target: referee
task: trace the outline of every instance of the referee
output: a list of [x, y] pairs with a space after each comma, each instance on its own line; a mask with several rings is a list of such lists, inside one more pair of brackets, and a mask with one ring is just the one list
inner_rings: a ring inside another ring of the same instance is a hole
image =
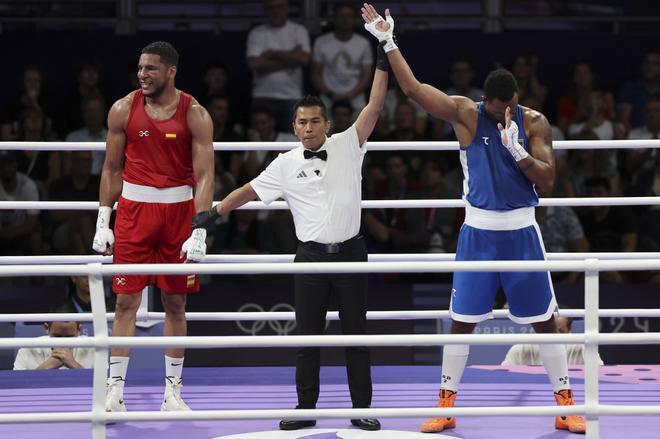
[[[232, 210], [257, 197], [267, 205], [280, 197], [286, 200], [292, 213], [299, 242], [294, 262], [316, 262], [367, 261], [367, 252], [364, 240], [359, 234], [361, 214], [361, 169], [366, 147], [365, 143], [379, 118], [387, 91], [388, 65], [382, 46], [378, 46], [377, 65], [368, 102], [351, 128], [327, 138], [330, 127], [326, 107], [318, 97], [306, 96], [294, 105], [293, 130], [302, 145], [279, 156], [255, 179], [229, 194], [220, 204], [196, 220], [194, 228], [211, 223], [219, 215], [226, 215]], [[294, 281], [294, 303], [297, 327], [301, 335], [321, 335], [325, 329], [327, 306], [332, 294], [337, 300], [343, 334], [366, 334], [367, 274], [296, 274]], [[306, 347], [298, 350], [296, 366], [297, 409], [315, 409], [319, 394], [320, 348]], [[372, 384], [370, 370], [370, 355], [367, 347], [346, 347], [346, 354], [348, 381], [353, 408], [368, 408], [372, 399]], [[282, 420], [278, 426], [283, 430], [293, 430], [316, 425], [316, 420]], [[377, 419], [352, 419], [350, 423], [364, 430], [380, 430], [380, 424]]]

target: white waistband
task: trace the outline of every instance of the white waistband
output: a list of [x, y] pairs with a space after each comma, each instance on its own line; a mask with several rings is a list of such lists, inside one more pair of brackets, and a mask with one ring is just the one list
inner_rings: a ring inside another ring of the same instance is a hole
[[192, 187], [187, 185], [167, 188], [161, 188], [139, 185], [123, 181], [122, 197], [129, 200], [133, 201], [151, 203], [177, 203], [187, 201], [193, 198]]
[[465, 210], [465, 224], [479, 229], [504, 231], [507, 230], [515, 230], [527, 227], [535, 224], [535, 207], [527, 207], [506, 211], [496, 211], [480, 209], [472, 206], [466, 203]]

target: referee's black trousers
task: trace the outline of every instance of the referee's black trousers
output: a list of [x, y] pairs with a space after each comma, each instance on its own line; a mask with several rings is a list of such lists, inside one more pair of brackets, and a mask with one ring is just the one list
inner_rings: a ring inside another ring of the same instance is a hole
[[[336, 297], [343, 334], [366, 334], [367, 288], [367, 274], [298, 274], [294, 276], [295, 292], [295, 312], [298, 335], [323, 335], [326, 323], [325, 318], [331, 294]], [[353, 408], [370, 408], [372, 396], [372, 385], [370, 369], [370, 353], [366, 347], [347, 347], [345, 351], [348, 382]], [[319, 395], [320, 349], [316, 347], [305, 347], [298, 350], [296, 366], [296, 383], [298, 398], [298, 408], [315, 408]], [[337, 253], [328, 253], [307, 243], [299, 243], [294, 262], [344, 262], [367, 261], [366, 246], [362, 237], [354, 237]]]

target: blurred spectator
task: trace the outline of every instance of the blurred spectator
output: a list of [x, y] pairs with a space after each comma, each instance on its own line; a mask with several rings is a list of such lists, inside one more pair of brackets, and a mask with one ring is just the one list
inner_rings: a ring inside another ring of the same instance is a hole
[[[41, 254], [41, 231], [39, 221], [39, 210], [0, 210], [0, 255], [36, 255]], [[39, 201], [39, 194], [35, 182], [24, 174], [17, 171], [17, 161], [16, 154], [12, 151], [0, 151], [0, 201]]]
[[[50, 183], [61, 176], [63, 168], [62, 161], [62, 153], [58, 151], [23, 150], [17, 154], [18, 166], [18, 171], [33, 179], [37, 185], [41, 197], [45, 198]], [[45, 116], [41, 110], [34, 108], [26, 108], [20, 116], [19, 121], [19, 128], [16, 140], [34, 142], [55, 140], [49, 133], [48, 123]]]
[[222, 152], [216, 151], [214, 154], [214, 164], [215, 162], [214, 171], [215, 173], [214, 200], [221, 200], [233, 190], [236, 188], [236, 179], [224, 168]]
[[644, 125], [631, 130], [628, 135], [628, 139], [656, 139], [660, 138], [660, 97], [658, 98], [650, 98], [647, 102], [644, 108]]
[[598, 101], [598, 110], [604, 120], [613, 120], [614, 116], [614, 99], [610, 92], [599, 90], [595, 83], [593, 71], [591, 65], [585, 62], [582, 62], [575, 65], [574, 70], [572, 87], [568, 92], [559, 98], [558, 107], [558, 124], [563, 132], [568, 133], [569, 126], [589, 119], [591, 110], [592, 102], [594, 98]]
[[[640, 221], [640, 226], [638, 251], [651, 252], [656, 252], [660, 251], [660, 205], [649, 206], [649, 208], [643, 212]], [[655, 162], [656, 167], [649, 196], [660, 196], [660, 159]], [[655, 283], [660, 283], [660, 275], [657, 271], [651, 274], [651, 281]]]
[[448, 95], [456, 95], [465, 96], [476, 102], [481, 102], [483, 95], [483, 89], [473, 86], [473, 82], [475, 79], [475, 73], [472, 65], [468, 59], [458, 59], [452, 63], [449, 73], [449, 78], [451, 86], [444, 91]]
[[[53, 249], [57, 254], [88, 254], [91, 243], [95, 232], [96, 216], [93, 211], [76, 211], [54, 210], [48, 213], [54, 230], [51, 237]], [[97, 201], [100, 182], [100, 177], [96, 175], [91, 175], [92, 157], [90, 151], [73, 151], [71, 155], [71, 174], [54, 181], [49, 188], [48, 199], [55, 201]]]
[[[600, 176], [607, 178], [611, 193], [617, 195], [621, 193], [619, 176], [616, 165], [612, 162], [612, 155], [609, 150], [595, 149], [582, 149], [578, 150], [569, 150], [567, 157], [566, 177], [559, 192], [568, 197], [581, 197], [586, 196], [585, 180], [591, 177]], [[575, 140], [598, 140], [597, 136], [590, 131], [581, 133], [575, 137]]]
[[[476, 102], [481, 102], [483, 95], [483, 90], [473, 85], [475, 74], [473, 67], [469, 60], [465, 59], [458, 59], [452, 63], [449, 73], [450, 87], [443, 91], [450, 96], [456, 95], [465, 96]], [[455, 138], [451, 125], [439, 119], [433, 119], [433, 138], [439, 140], [455, 140]]]
[[622, 88], [619, 93], [617, 101], [617, 111], [620, 122], [622, 123], [626, 132], [633, 128], [644, 125], [644, 117], [643, 112], [648, 100], [652, 98], [660, 99], [660, 52], [656, 51], [652, 51], [645, 55], [641, 67], [641, 77], [634, 81], [627, 82]]
[[423, 140], [424, 137], [419, 134], [416, 130], [416, 118], [415, 107], [411, 102], [406, 100], [407, 101], [399, 101], [395, 107], [394, 116], [394, 125], [387, 138], [387, 140], [396, 141], [416, 141]]
[[311, 74], [311, 83], [320, 93], [327, 108], [331, 108], [334, 102], [348, 100], [354, 109], [366, 106], [365, 91], [369, 85], [373, 70], [373, 57], [371, 45], [366, 38], [354, 32], [356, 12], [352, 3], [338, 3], [334, 10], [335, 26], [334, 31], [321, 35], [315, 40], [312, 53]]
[[207, 109], [214, 97], [223, 97], [227, 99], [229, 108], [231, 109], [227, 116], [227, 123], [236, 131], [240, 133], [244, 133], [244, 120], [247, 116], [246, 111], [247, 111], [246, 100], [239, 97], [236, 90], [230, 86], [229, 75], [226, 65], [218, 61], [213, 61], [207, 65], [203, 81], [205, 86], [205, 90], [201, 102]]
[[[415, 108], [411, 101], [399, 101], [395, 109], [394, 116], [394, 127], [384, 140], [402, 142], [421, 141], [426, 139], [416, 131], [415, 126], [416, 122], [415, 117]], [[421, 171], [423, 156], [423, 152], [411, 150], [402, 153], [406, 160], [408, 167], [407, 172], [407, 176], [410, 180], [414, 180], [418, 185]]]
[[68, 96], [62, 116], [64, 118], [59, 129], [60, 134], [68, 133], [81, 127], [85, 124], [81, 110], [83, 100], [88, 97], [95, 96], [102, 96], [104, 101], [107, 102], [106, 95], [100, 87], [100, 67], [96, 62], [86, 61], [81, 64], [78, 72], [76, 89]]
[[518, 85], [518, 94], [520, 100], [530, 97], [534, 98], [539, 102], [541, 106], [545, 105], [547, 94], [547, 89], [539, 81], [536, 75], [537, 65], [537, 60], [536, 56], [520, 55], [515, 58], [511, 68], [511, 71], [515, 77]]
[[572, 123], [568, 128], [568, 137], [574, 138], [587, 132], [594, 132], [599, 140], [604, 140], [621, 139], [623, 136], [623, 130], [620, 124], [614, 122], [606, 117], [609, 112], [603, 109], [608, 105], [606, 97], [602, 92], [592, 91], [584, 105], [585, 117], [583, 121]]
[[71, 312], [85, 313], [83, 312], [91, 312], [91, 302], [89, 280], [88, 276], [71, 276], [69, 290], [67, 300], [68, 302], [75, 311]]
[[[621, 183], [624, 196], [647, 196], [651, 195], [654, 182], [656, 166], [658, 165], [659, 156], [656, 148], [641, 148], [639, 149], [627, 149], [623, 150], [623, 162], [620, 170], [621, 174]], [[660, 99], [651, 99], [647, 102], [644, 114], [645, 116], [645, 125], [631, 130], [628, 136], [629, 139], [658, 139], [660, 131]], [[635, 206], [638, 212], [646, 210], [646, 206]]]
[[[365, 211], [363, 215], [364, 222], [370, 235], [384, 251], [404, 253], [415, 252], [427, 252], [430, 234], [426, 229], [425, 224], [424, 211], [420, 209], [409, 209], [393, 208], [374, 211]], [[377, 199], [399, 200], [419, 198], [418, 192], [420, 188], [419, 182], [410, 182], [407, 177], [407, 166], [401, 154], [396, 153], [389, 156], [386, 163], [387, 181], [375, 188], [375, 195]]]
[[[236, 187], [236, 180], [239, 178], [242, 171], [243, 157], [244, 152], [236, 151], [217, 151], [214, 153], [215, 167], [215, 194], [214, 199], [222, 199]], [[216, 96], [211, 98], [207, 108], [214, 124], [214, 141], [244, 141], [245, 137], [240, 134], [233, 127], [228, 126], [229, 102], [225, 97]]]
[[240, 209], [231, 212], [228, 221], [220, 224], [212, 233], [213, 239], [210, 253], [216, 254], [221, 253], [228, 254], [232, 253], [241, 254], [250, 254], [273, 253], [274, 249], [273, 234], [263, 222], [257, 219], [257, 211]]
[[20, 127], [19, 119], [26, 109], [32, 109], [40, 111], [44, 114], [44, 120], [45, 130], [49, 131], [52, 125], [52, 120], [46, 115], [50, 113], [51, 107], [46, 101], [43, 90], [43, 79], [41, 71], [35, 67], [27, 67], [22, 74], [19, 88], [19, 95], [14, 98], [7, 107], [2, 108], [3, 112], [0, 121], [0, 141], [6, 141], [17, 140]]
[[373, 141], [380, 141], [384, 140], [390, 131], [390, 119], [389, 115], [387, 111], [383, 110], [380, 114], [379, 118], [369, 139]]
[[[539, 355], [539, 346], [528, 344], [516, 344], [510, 348], [501, 364], [502, 366], [520, 365], [537, 366], [544, 365]], [[568, 365], [584, 365], [584, 344], [567, 344], [566, 348]], [[572, 325], [573, 319], [561, 316], [557, 316], [555, 319], [557, 327], [559, 333], [570, 333]], [[604, 365], [602, 359], [598, 355], [598, 365]]]
[[[592, 251], [597, 252], [636, 252], [638, 243], [637, 222], [634, 214], [631, 209], [624, 207], [598, 206], [592, 206], [587, 208], [586, 212], [580, 216], [581, 221]], [[611, 197], [611, 190], [608, 178], [596, 176], [588, 179], [584, 182], [589, 197]], [[602, 281], [613, 283], [623, 283], [625, 278], [622, 272], [602, 272]]]
[[[84, 123], [83, 127], [69, 133], [66, 137], [66, 142], [105, 142], [107, 135], [107, 130], [105, 127], [105, 120], [107, 115], [105, 98], [101, 95], [89, 95], [83, 98], [80, 109], [82, 119]], [[92, 151], [91, 174], [100, 177], [105, 157], [105, 151]], [[71, 163], [65, 168], [69, 168], [67, 174], [71, 172]]]
[[214, 142], [225, 142], [244, 141], [245, 137], [235, 127], [230, 125], [229, 120], [229, 116], [232, 110], [229, 99], [225, 96], [219, 95], [209, 97], [206, 107], [213, 122], [213, 138]]
[[[94, 348], [70, 348], [57, 347], [53, 348], [22, 348], [18, 350], [14, 364], [13, 370], [71, 369], [93, 368], [94, 360]], [[43, 323], [46, 334], [44, 337], [86, 337], [80, 333], [81, 328], [80, 324], [76, 322], [57, 321]], [[53, 309], [52, 312], [57, 313], [73, 313], [77, 312], [67, 303]]]
[[352, 126], [353, 120], [353, 107], [349, 101], [345, 100], [334, 101], [331, 107], [331, 133], [339, 133], [344, 131]]
[[[577, 252], [588, 252], [590, 247], [585, 235], [579, 219], [572, 208], [567, 206], [537, 206], [536, 211], [536, 218], [543, 240], [545, 251], [554, 253]], [[582, 273], [576, 272], [552, 272], [553, 281], [566, 284], [571, 284], [576, 283], [582, 278]], [[539, 193], [539, 196], [545, 197], [551, 194]]]
[[[247, 132], [249, 141], [254, 142], [284, 142], [286, 141], [297, 142], [298, 140], [292, 132], [292, 125], [289, 125], [289, 129], [285, 132], [277, 130], [275, 117], [272, 111], [267, 107], [255, 107], [252, 112], [252, 120], [251, 127]], [[244, 157], [244, 170], [246, 178], [255, 178], [280, 152], [274, 151], [259, 150], [261, 151], [246, 151]]]
[[227, 69], [225, 64], [217, 61], [213, 61], [207, 65], [203, 81], [206, 89], [202, 99], [204, 104], [207, 105], [213, 97], [218, 96], [229, 97], [230, 91], [228, 86], [229, 80]]
[[[448, 208], [432, 208], [424, 210], [426, 229], [429, 234], [428, 251], [432, 253], [444, 253], [454, 251], [455, 249], [457, 235], [456, 224], [456, 210]], [[440, 160], [432, 159], [426, 161], [423, 166], [423, 170], [421, 176], [422, 186], [419, 195], [419, 199], [453, 199], [446, 189], [443, 182], [443, 174]]]
[[310, 44], [308, 32], [304, 26], [288, 21], [288, 0], [265, 0], [266, 12], [268, 19], [268, 23], [257, 26], [250, 31], [247, 41], [247, 63], [249, 68], [253, 73], [252, 107], [261, 106], [266, 106], [274, 113], [278, 130], [290, 130], [293, 117], [293, 107], [296, 101], [302, 97], [303, 79], [302, 67], [308, 64], [310, 59]]
[[375, 130], [379, 132], [379, 125], [381, 121], [386, 122], [389, 131], [395, 129], [395, 115], [396, 109], [401, 102], [405, 102], [412, 106], [414, 110], [414, 126], [415, 130], [418, 135], [425, 135], [428, 122], [428, 115], [424, 109], [418, 104], [407, 97], [395, 81], [388, 81], [389, 88], [385, 100], [385, 104]]

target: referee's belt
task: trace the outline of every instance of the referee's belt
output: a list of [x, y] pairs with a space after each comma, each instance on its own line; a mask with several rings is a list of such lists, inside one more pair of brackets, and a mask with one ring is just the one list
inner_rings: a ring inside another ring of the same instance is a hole
[[359, 234], [345, 241], [338, 243], [330, 243], [328, 244], [311, 241], [301, 242], [301, 245], [314, 250], [329, 254], [335, 254], [355, 247], [364, 238]]

